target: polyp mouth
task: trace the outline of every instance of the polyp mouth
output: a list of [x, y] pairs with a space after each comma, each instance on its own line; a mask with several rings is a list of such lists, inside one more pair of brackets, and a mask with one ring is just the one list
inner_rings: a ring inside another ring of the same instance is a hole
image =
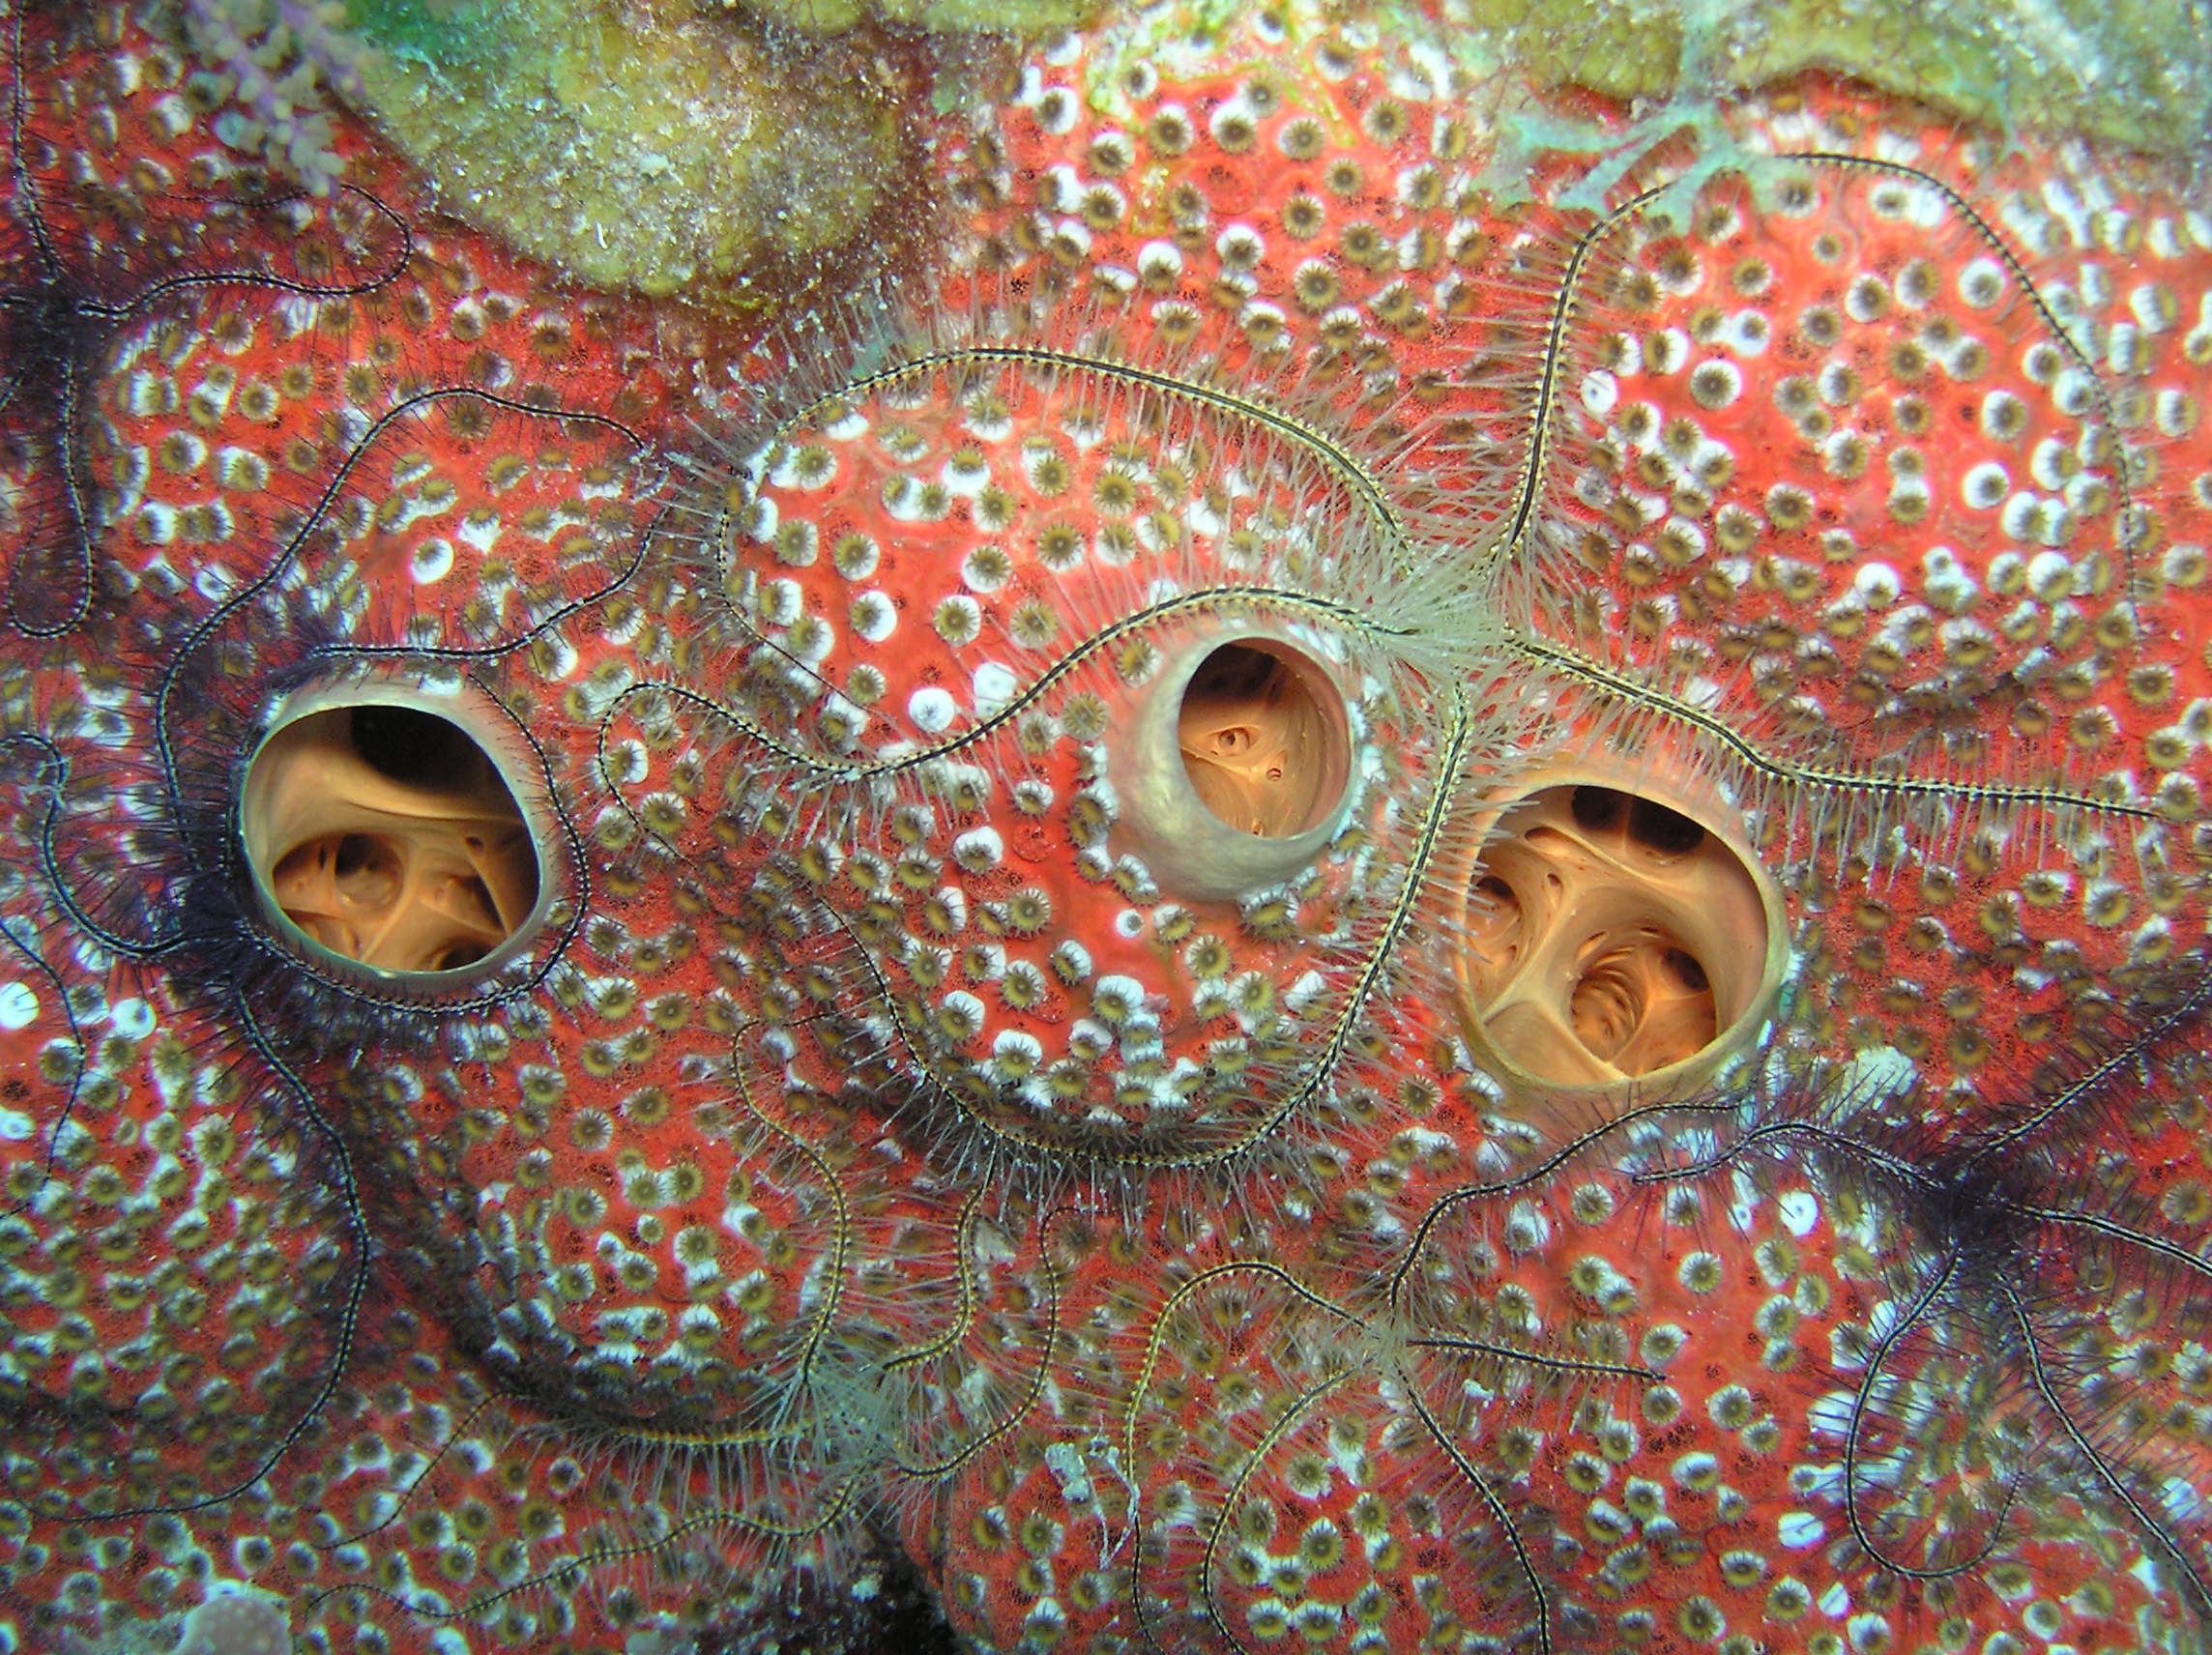
[[1459, 956], [1460, 1011], [1469, 1034], [1509, 1077], [1552, 1089], [1616, 1088], [1630, 1083], [1657, 1092], [1692, 1084], [1744, 1045], [1765, 1017], [1788, 957], [1778, 892], [1742, 847], [1674, 799], [1652, 797], [1647, 777], [1635, 790], [1578, 779], [1540, 787], [1504, 802], [1469, 891]]
[[263, 903], [293, 932], [323, 950], [389, 976], [451, 973], [481, 965], [533, 924], [544, 880], [534, 833], [500, 765], [459, 723], [419, 707], [378, 700], [337, 703], [318, 698], [274, 729], [249, 765], [241, 804], [241, 831]]

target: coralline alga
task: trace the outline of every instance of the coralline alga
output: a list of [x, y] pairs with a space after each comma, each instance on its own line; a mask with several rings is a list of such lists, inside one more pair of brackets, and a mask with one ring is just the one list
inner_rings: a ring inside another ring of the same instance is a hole
[[[1443, 27], [1291, 7], [1227, 13], [1138, 55], [1111, 29], [1040, 47], [986, 122], [928, 160], [964, 217], [922, 281], [737, 338], [665, 307], [606, 302], [418, 211], [400, 169], [341, 126], [348, 189], [295, 200], [239, 174], [179, 90], [187, 67], [120, 12], [12, 15], [8, 335], [0, 1120], [0, 1649], [109, 1648], [279, 1605], [296, 1647], [340, 1651], [748, 1647], [778, 1638], [777, 1596], [875, 1580], [895, 1550], [976, 1649], [2124, 1651], [2202, 1646], [2212, 1391], [2205, 1028], [2212, 218], [2161, 165], [2081, 139], [2022, 147], [1847, 82], [1811, 76], [1674, 121], [1469, 74]], [[470, 756], [475, 818], [528, 828], [536, 905], [486, 903], [446, 971], [371, 972], [294, 924], [308, 873], [364, 911], [422, 883], [384, 820], [440, 798], [442, 753]], [[391, 809], [264, 857], [256, 766], [312, 749]]]

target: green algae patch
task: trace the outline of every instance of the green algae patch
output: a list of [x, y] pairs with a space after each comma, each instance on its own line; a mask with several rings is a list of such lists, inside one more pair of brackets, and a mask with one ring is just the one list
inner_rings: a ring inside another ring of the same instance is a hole
[[347, 0], [348, 26], [383, 53], [425, 62], [463, 61], [473, 54], [503, 51], [509, 38], [501, 20], [516, 8], [491, 0]]
[[1446, 20], [1471, 30], [1492, 63], [1512, 69], [1540, 85], [1570, 85], [1616, 99], [1670, 96], [1679, 82], [1683, 42], [1683, 24], [1672, 7], [1605, 0], [1460, 0], [1443, 8]]
[[1445, 0], [1441, 15], [1463, 33], [1459, 45], [1546, 85], [1570, 85], [1618, 99], [1703, 95], [1778, 84], [1806, 70], [1829, 70], [2001, 130], [2087, 132], [2154, 154], [2181, 156], [2202, 151], [2212, 131], [2212, 39], [2201, 0]]
[[880, 52], [830, 43], [769, 44], [758, 31], [687, 4], [652, 7], [597, 0], [355, 0], [354, 27], [372, 49], [359, 68], [357, 101], [437, 189], [439, 205], [594, 287], [762, 302], [791, 292], [797, 272], [818, 269], [884, 241], [887, 220], [915, 217], [916, 85]]
[[1101, 0], [744, 0], [746, 9], [764, 19], [814, 35], [837, 34], [869, 23], [922, 30], [935, 34], [991, 33], [1027, 37], [1088, 26], [1101, 11]]

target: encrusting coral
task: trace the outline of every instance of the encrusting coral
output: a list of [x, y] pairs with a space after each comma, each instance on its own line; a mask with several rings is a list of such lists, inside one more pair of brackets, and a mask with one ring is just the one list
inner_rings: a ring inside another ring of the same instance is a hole
[[[1496, 73], [1443, 21], [1291, 6], [1131, 16], [1029, 50], [1005, 98], [917, 148], [956, 221], [921, 275], [748, 324], [594, 293], [422, 208], [404, 168], [341, 120], [342, 188], [273, 197], [180, 96], [189, 66], [124, 12], [12, 15], [10, 389], [0, 497], [7, 863], [0, 871], [0, 1650], [85, 1647], [279, 1606], [296, 1647], [339, 1651], [789, 1647], [789, 1599], [841, 1594], [857, 1650], [893, 1553], [978, 1650], [2191, 1650], [2211, 1614], [2206, 871], [2212, 729], [2212, 215], [2177, 167], [2084, 138], [2017, 143], [1862, 83], [1814, 73], [1717, 102], [1630, 108]], [[247, 798], [312, 711], [351, 705], [448, 725], [401, 754], [356, 731], [351, 759], [403, 792], [449, 746], [529, 830], [539, 902], [441, 970], [380, 972], [285, 920]], [[1500, 982], [1588, 1064], [1516, 1042]], [[1663, 888], [1714, 891], [1706, 929]]]

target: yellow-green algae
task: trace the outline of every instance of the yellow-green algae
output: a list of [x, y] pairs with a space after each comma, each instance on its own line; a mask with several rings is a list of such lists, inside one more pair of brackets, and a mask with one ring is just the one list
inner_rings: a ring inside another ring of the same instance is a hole
[[2212, 4], [2205, 0], [1443, 0], [1441, 15], [1485, 55], [1542, 83], [1574, 85], [1615, 98], [1659, 99], [1769, 85], [1811, 68], [1833, 71], [2001, 130], [2090, 133], [2158, 156], [2199, 158], [2212, 139]]
[[725, 7], [737, 4], [764, 18], [813, 34], [838, 33], [868, 22], [943, 34], [996, 33], [1027, 37], [1084, 26], [1098, 14], [1097, 0], [719, 0]]
[[920, 212], [913, 106], [922, 77], [876, 40], [777, 41], [734, 9], [688, 0], [352, 0], [348, 21], [372, 49], [358, 68], [358, 101], [438, 190], [440, 205], [592, 286], [764, 301], [807, 284], [800, 273], [849, 264]]

